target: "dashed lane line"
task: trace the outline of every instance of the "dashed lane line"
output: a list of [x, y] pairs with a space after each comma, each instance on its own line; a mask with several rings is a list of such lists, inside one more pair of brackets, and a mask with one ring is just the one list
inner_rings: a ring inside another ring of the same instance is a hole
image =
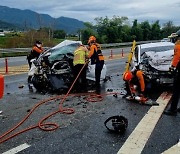
[[1, 154], [15, 154], [19, 152], [28, 148], [29, 147], [31, 146], [26, 143], [23, 144], [18, 146], [10, 150], [3, 153]]
[[131, 134], [128, 138], [124, 144], [120, 149], [117, 154], [140, 154], [145, 146], [145, 145], [149, 138], [157, 123], [161, 116], [169, 101], [171, 97], [171, 94], [166, 92], [163, 92], [157, 100], [157, 103], [159, 103], [159, 106], [152, 106], [143, 118], [139, 123]]

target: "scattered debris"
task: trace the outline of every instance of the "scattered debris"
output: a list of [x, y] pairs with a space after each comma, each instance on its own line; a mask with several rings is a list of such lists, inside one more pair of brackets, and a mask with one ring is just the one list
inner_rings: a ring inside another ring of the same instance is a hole
[[19, 85], [18, 88], [22, 89], [23, 87], [24, 89], [24, 85]]
[[31, 97], [31, 99], [38, 99], [35, 97]]
[[118, 97], [117, 94], [112, 95], [116, 98]]
[[85, 104], [83, 104], [83, 108], [87, 108], [87, 105]]
[[150, 99], [146, 101], [145, 104], [146, 105], [155, 106], [159, 106], [159, 104], [157, 102]]
[[122, 95], [126, 94], [125, 93], [125, 90], [121, 88], [106, 88], [106, 92], [111, 92], [116, 93]]
[[31, 110], [32, 109], [28, 109], [27, 112], [30, 112]]

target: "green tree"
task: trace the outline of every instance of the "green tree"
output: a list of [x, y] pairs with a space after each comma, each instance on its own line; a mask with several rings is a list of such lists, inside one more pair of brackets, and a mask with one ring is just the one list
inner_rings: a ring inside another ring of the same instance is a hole
[[166, 38], [167, 37], [178, 30], [179, 29], [175, 26], [174, 25], [172, 21], [170, 21], [166, 22], [163, 26], [161, 31], [162, 33], [162, 38]]
[[97, 37], [97, 35], [92, 29], [88, 28], [84, 29], [81, 31], [81, 39], [83, 44], [87, 44], [88, 40], [91, 35], [93, 35]]
[[131, 32], [131, 27], [128, 25], [123, 25], [122, 27], [121, 36], [122, 42], [128, 42], [132, 41]]
[[140, 24], [143, 34], [143, 39], [141, 40], [146, 41], [151, 39], [151, 27], [148, 21], [145, 21]]
[[136, 18], [133, 22], [133, 27], [132, 25], [131, 31], [132, 39], [136, 39], [134, 40], [139, 41], [143, 40], [143, 31], [140, 25], [138, 23]]
[[101, 36], [100, 39], [103, 42], [107, 43], [111, 43], [122, 42], [122, 37], [123, 33], [122, 29], [124, 24], [127, 23], [128, 19], [127, 17], [112, 16], [114, 17], [111, 19], [110, 19], [106, 16], [105, 18], [99, 17], [101, 18], [95, 18], [96, 23], [96, 27], [98, 35]]
[[161, 31], [160, 27], [159, 20], [155, 21], [152, 25], [151, 32], [151, 39], [153, 40], [157, 40], [161, 39]]
[[65, 39], [66, 34], [64, 30], [55, 30], [54, 32], [54, 36], [53, 34], [54, 38], [62, 39]]

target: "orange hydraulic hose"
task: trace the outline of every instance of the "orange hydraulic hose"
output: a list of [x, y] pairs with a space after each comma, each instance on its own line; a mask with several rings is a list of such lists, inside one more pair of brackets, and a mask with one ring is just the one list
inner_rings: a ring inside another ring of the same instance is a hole
[[[59, 127], [58, 124], [54, 123], [46, 122], [45, 124], [45, 120], [46, 120], [52, 116], [58, 113], [60, 113], [71, 114], [75, 112], [73, 108], [63, 108], [63, 102], [65, 101], [73, 87], [83, 69], [88, 62], [87, 62], [81, 69], [76, 78], [73, 82], [71, 86], [66, 94], [63, 98], [61, 97], [63, 96], [57, 96], [51, 97], [47, 99], [41, 101], [31, 109], [31, 111], [25, 116], [23, 120], [22, 120], [16, 125], [12, 128], [0, 136], [0, 144], [22, 133], [32, 129], [37, 128], [39, 127], [41, 130], [48, 131], [52, 131], [58, 128]], [[6, 136], [8, 135], [16, 129], [25, 122], [36, 109], [41, 105], [53, 100], [57, 100], [55, 99], [63, 99], [60, 101], [58, 110], [55, 111], [49, 114], [40, 120], [38, 124], [34, 125], [33, 125], [7, 137]], [[71, 94], [71, 96], [76, 96], [89, 95], [89, 97], [87, 97], [87, 100], [90, 102], [94, 102], [101, 101], [103, 100], [103, 96], [117, 94], [119, 93], [110, 93], [102, 95], [92, 94], [86, 93], [82, 93], [80, 94]], [[120, 92], [119, 94], [121, 94]]]
[[[51, 131], [57, 129], [59, 126], [55, 123], [42, 123], [46, 120], [53, 115], [54, 115], [60, 112], [67, 114], [71, 114], [74, 113], [74, 109], [70, 108], [63, 108], [63, 103], [69, 94], [74, 85], [82, 71], [89, 61], [88, 62], [84, 64], [74, 81], [69, 89], [67, 93], [61, 101], [59, 107], [59, 109], [57, 111], [53, 112], [41, 119], [38, 125], [32, 126], [18, 132], [6, 138], [5, 137], [21, 125], [29, 118], [32, 113], [37, 108], [41, 105], [55, 99], [62, 98], [59, 96], [51, 97], [42, 101], [36, 105], [32, 109], [22, 121], [21, 121], [15, 126], [11, 129], [6, 132], [2, 135], [0, 137], [0, 144], [18, 135], [31, 129], [37, 128], [38, 127], [43, 130], [46, 131]], [[47, 128], [47, 126], [52, 126], [49, 128]], [[4, 138], [6, 139], [3, 139]]]
[[62, 110], [63, 106], [63, 103], [69, 94], [73, 87], [75, 83], [79, 77], [81, 73], [84, 68], [89, 62], [88, 60], [83, 66], [76, 77], [68, 91], [64, 97], [61, 101], [60, 103], [59, 110]]

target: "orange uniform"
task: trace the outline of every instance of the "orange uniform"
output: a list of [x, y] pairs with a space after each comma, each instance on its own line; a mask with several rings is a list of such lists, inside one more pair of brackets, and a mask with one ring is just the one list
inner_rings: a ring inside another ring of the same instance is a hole
[[180, 60], [180, 40], [176, 41], [174, 49], [174, 54], [172, 62], [172, 66], [176, 67], [178, 63]]
[[[96, 43], [93, 43], [90, 47], [90, 49], [89, 56], [87, 57], [92, 58], [90, 57], [94, 54], [95, 50], [97, 53], [98, 49], [101, 49], [100, 45]], [[98, 53], [98, 57], [100, 61], [103, 60], [104, 60], [104, 55], [103, 57], [102, 53]]]
[[33, 51], [34, 53], [34, 51], [40, 54], [41, 53], [43, 52], [43, 48], [41, 47], [34, 46], [32, 49]]
[[144, 92], [145, 88], [144, 76], [142, 70], [141, 72], [140, 70], [136, 72], [136, 75], [138, 79], [140, 86], [141, 92]]
[[88, 57], [91, 58], [91, 64], [95, 64], [95, 80], [96, 92], [99, 93], [100, 91], [100, 82], [101, 72], [103, 68], [104, 62], [104, 57], [102, 53], [100, 45], [97, 43], [96, 42], [96, 38], [93, 36], [92, 35], [89, 39], [88, 43], [89, 45], [89, 49], [90, 51]]
[[129, 87], [133, 93], [135, 92], [134, 85], [137, 85], [139, 90], [142, 92], [146, 91], [145, 90], [145, 87], [144, 74], [141, 70], [136, 70], [132, 72], [130, 71], [128, 71], [123, 74], [123, 80], [128, 82], [129, 86]]

